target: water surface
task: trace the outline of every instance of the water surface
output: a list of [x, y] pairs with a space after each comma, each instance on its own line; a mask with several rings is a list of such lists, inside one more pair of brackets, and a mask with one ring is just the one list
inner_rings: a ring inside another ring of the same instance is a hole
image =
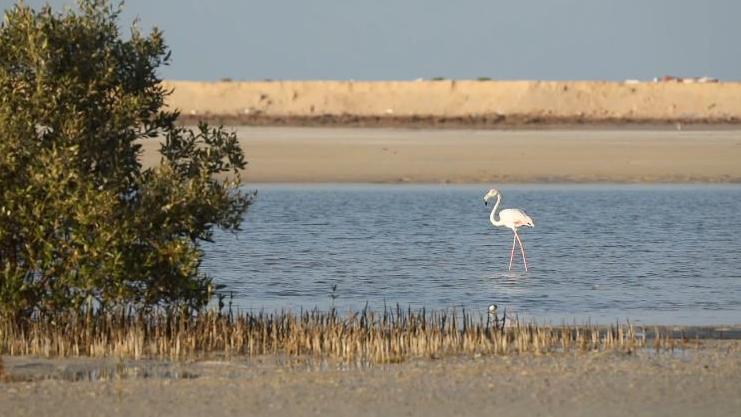
[[741, 186], [679, 185], [539, 185], [501, 186], [504, 207], [523, 208], [535, 221], [536, 228], [521, 231], [531, 271], [524, 273], [521, 259], [516, 257], [512, 272], [506, 271], [513, 234], [507, 229], [493, 227], [488, 221], [489, 209], [481, 203], [486, 186], [408, 185], [260, 185], [257, 202], [249, 211], [240, 233], [216, 233], [216, 243], [205, 245], [204, 269], [234, 293], [233, 303], [241, 309], [268, 310], [335, 307], [357, 310], [366, 306], [397, 305], [438, 309], [462, 307], [483, 312], [491, 302], [529, 319], [556, 324], [565, 321], [608, 323], [621, 319], [660, 324], [741, 324]]

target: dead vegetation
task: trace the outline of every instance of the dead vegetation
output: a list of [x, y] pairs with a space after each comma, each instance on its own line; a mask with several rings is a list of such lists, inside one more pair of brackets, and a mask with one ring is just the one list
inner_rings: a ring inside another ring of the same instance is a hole
[[718, 117], [696, 118], [680, 117], [661, 119], [634, 117], [615, 117], [555, 116], [544, 114], [482, 114], [461, 116], [411, 115], [360, 115], [344, 113], [337, 114], [295, 115], [274, 115], [258, 111], [247, 114], [209, 113], [181, 114], [177, 122], [185, 126], [195, 125], [200, 121], [231, 126], [272, 126], [295, 127], [340, 127], [385, 128], [440, 129], [567, 129], [588, 127], [593, 128], [649, 128], [662, 130], [691, 129], [736, 129], [741, 123], [741, 119], [734, 117]]
[[415, 311], [396, 308], [377, 313], [366, 309], [362, 312], [341, 314], [335, 310], [273, 313], [232, 313], [207, 312], [197, 315], [154, 313], [99, 313], [69, 314], [52, 319], [36, 319], [20, 321], [0, 320], [0, 354], [29, 355], [49, 357], [87, 356], [91, 357], [150, 358], [182, 360], [213, 356], [221, 357], [267, 355], [275, 354], [293, 357], [318, 357], [358, 363], [392, 363], [414, 358], [436, 358], [452, 355], [503, 355], [523, 353], [544, 354], [554, 352], [620, 351], [629, 353], [641, 348], [672, 349], [682, 342], [656, 331], [649, 337], [629, 324], [604, 327], [587, 325], [539, 326], [534, 324], [493, 322], [483, 316], [475, 316], [465, 311]]

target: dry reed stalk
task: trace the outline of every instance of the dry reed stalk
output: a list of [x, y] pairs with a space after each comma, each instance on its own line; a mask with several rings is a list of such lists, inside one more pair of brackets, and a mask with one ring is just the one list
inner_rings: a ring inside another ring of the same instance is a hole
[[[224, 356], [281, 354], [292, 356], [312, 356], [361, 363], [382, 363], [397, 362], [416, 357], [436, 358], [448, 355], [502, 355], [522, 353], [546, 354], [551, 352], [632, 351], [647, 347], [645, 333], [639, 338], [631, 325], [613, 325], [608, 327], [565, 325], [554, 327], [509, 321], [507, 326], [491, 327], [488, 321], [465, 312], [446, 311], [436, 312], [404, 310], [398, 308], [376, 313], [367, 309], [341, 317], [334, 308], [328, 312], [319, 311], [229, 314], [210, 311], [195, 315], [157, 313], [106, 313], [66, 314], [53, 318], [36, 318], [22, 322], [0, 319], [0, 353], [51, 357], [80, 356], [100, 357], [189, 359], [211, 354]], [[653, 344], [654, 349], [674, 348], [676, 342], [656, 329]]]

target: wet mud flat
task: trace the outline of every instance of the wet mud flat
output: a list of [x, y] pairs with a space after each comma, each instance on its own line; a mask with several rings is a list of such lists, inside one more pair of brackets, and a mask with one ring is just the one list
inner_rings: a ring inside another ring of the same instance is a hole
[[0, 413], [4, 416], [37, 415], [213, 415], [423, 415], [427, 416], [496, 414], [501, 415], [733, 415], [741, 406], [741, 343], [736, 340], [698, 340], [694, 347], [662, 351], [643, 349], [631, 352], [606, 352], [530, 354], [479, 356], [452, 356], [437, 360], [415, 359], [400, 363], [365, 366], [303, 358], [271, 356], [226, 359], [213, 358], [176, 362], [151, 360], [123, 361], [112, 359], [46, 359], [4, 356], [6, 380], [0, 384]]
[[[741, 131], [734, 129], [588, 129], [424, 129], [317, 127], [260, 127], [231, 125], [230, 129], [235, 132], [249, 162], [241, 180], [252, 183], [586, 183], [741, 183]], [[143, 141], [142, 163], [149, 168], [160, 163], [160, 140]]]

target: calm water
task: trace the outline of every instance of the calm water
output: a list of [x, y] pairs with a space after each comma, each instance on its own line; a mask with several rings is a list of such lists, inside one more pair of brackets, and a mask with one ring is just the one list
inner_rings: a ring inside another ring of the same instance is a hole
[[521, 231], [531, 271], [524, 272], [518, 256], [511, 273], [506, 271], [513, 234], [508, 229], [494, 228], [488, 221], [489, 209], [481, 203], [486, 186], [400, 185], [258, 185], [259, 196], [238, 235], [218, 233], [216, 243], [206, 245], [205, 270], [234, 292], [234, 303], [244, 309], [276, 310], [335, 306], [357, 310], [367, 304], [380, 309], [385, 304], [441, 309], [462, 306], [483, 312], [491, 302], [538, 322], [587, 321], [604, 323], [628, 319], [646, 323], [700, 324], [741, 324], [741, 186], [698, 186], [542, 185], [502, 186], [503, 207], [525, 208], [537, 227]]

